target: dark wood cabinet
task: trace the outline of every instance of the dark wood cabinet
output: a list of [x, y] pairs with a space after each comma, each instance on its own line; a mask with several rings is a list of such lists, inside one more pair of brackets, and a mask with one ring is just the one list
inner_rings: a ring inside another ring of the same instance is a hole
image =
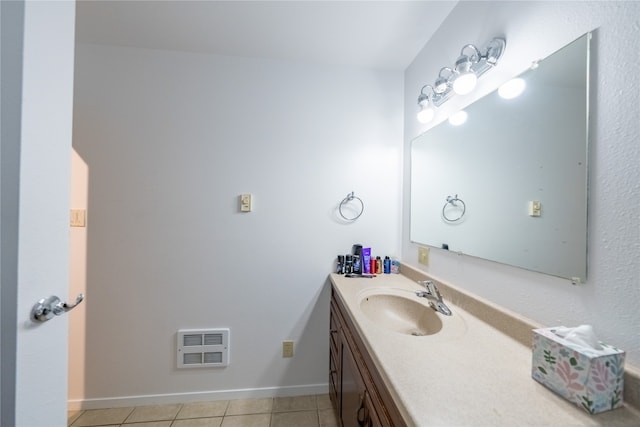
[[330, 395], [333, 401], [342, 427], [401, 427], [406, 425], [392, 399], [370, 357], [364, 348], [362, 341], [347, 311], [342, 304], [335, 290], [332, 289], [330, 320], [330, 379], [329, 383]]
[[375, 427], [382, 426], [379, 419], [376, 409], [373, 404], [363, 378], [360, 374], [357, 364], [349, 348], [343, 348], [342, 367], [342, 425], [345, 427]]

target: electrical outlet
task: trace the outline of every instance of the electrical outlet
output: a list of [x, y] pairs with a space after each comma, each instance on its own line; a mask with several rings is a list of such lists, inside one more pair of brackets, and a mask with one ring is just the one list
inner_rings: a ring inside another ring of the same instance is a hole
[[284, 340], [282, 344], [282, 357], [286, 358], [293, 357], [294, 343], [294, 341], [290, 340]]
[[425, 247], [419, 247], [418, 250], [418, 262], [423, 265], [428, 266], [429, 264], [429, 255], [430, 251], [429, 248]]

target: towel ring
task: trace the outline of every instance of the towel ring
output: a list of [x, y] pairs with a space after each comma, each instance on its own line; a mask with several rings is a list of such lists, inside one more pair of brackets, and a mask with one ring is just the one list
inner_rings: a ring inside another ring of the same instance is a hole
[[[347, 195], [340, 203], [338, 209], [340, 216], [347, 221], [354, 221], [359, 218], [362, 214], [364, 210], [364, 203], [359, 197], [355, 196], [353, 191]], [[355, 199], [358, 203], [359, 201], [360, 206], [358, 210], [356, 210], [357, 214], [354, 216], [348, 216], [343, 212], [343, 208]]]
[[[447, 196], [446, 201], [443, 207], [442, 212], [442, 216], [445, 221], [450, 222], [456, 222], [463, 218], [465, 214], [466, 210], [466, 205], [464, 201], [458, 197], [457, 193], [454, 197], [450, 196]], [[461, 211], [457, 217], [453, 216], [451, 217], [447, 216], [446, 212], [448, 205], [450, 205], [460, 209], [460, 207], [457, 203], [458, 201], [461, 205]]]

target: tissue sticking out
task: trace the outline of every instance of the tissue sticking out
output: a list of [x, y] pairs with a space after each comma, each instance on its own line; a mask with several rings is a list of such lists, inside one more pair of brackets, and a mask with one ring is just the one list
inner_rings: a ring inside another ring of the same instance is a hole
[[573, 328], [559, 327], [553, 330], [555, 334], [574, 344], [579, 347], [596, 350], [602, 350], [603, 348], [596, 336], [591, 325], [581, 325]]

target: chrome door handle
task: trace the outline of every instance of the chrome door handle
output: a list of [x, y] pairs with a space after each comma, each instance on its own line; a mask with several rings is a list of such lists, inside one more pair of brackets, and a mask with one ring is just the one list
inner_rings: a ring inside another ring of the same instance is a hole
[[75, 303], [70, 305], [65, 302], [62, 302], [58, 296], [52, 296], [40, 300], [32, 307], [31, 317], [33, 321], [44, 322], [62, 314], [71, 310], [83, 301], [84, 296], [81, 292], [76, 299]]

